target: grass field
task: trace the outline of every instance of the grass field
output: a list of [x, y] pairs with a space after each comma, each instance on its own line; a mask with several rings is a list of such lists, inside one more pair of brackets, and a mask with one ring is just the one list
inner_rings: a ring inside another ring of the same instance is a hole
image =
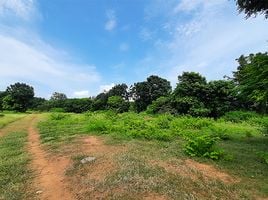
[[28, 180], [30, 180], [32, 176], [29, 168], [30, 157], [25, 150], [27, 139], [27, 132], [13, 132], [0, 138], [0, 199], [7, 199], [11, 200], [24, 199], [30, 199], [31, 195], [32, 195], [29, 189]]
[[[218, 120], [185, 116], [176, 117], [169, 115], [153, 115], [130, 113], [117, 114], [112, 112], [90, 112], [83, 114], [59, 113], [51, 113], [20, 115], [15, 122], [11, 122], [0, 130], [4, 134], [0, 135], [0, 199], [82, 199], [126, 199], [164, 200], [169, 199], [268, 199], [268, 158], [267, 117], [260, 116], [252, 113], [231, 113]], [[89, 156], [95, 157], [95, 161], [85, 164], [81, 164], [81, 159]], [[14, 118], [13, 114], [5, 114], [5, 118]]]
[[6, 125], [19, 119], [26, 116], [25, 114], [10, 113], [6, 114], [8, 113], [0, 113], [0, 128], [4, 127]]
[[[158, 197], [165, 199], [224, 199], [228, 198], [233, 199], [254, 199], [260, 197], [268, 197], [268, 165], [267, 161], [268, 143], [268, 137], [264, 136], [267, 117], [255, 116], [240, 120], [235, 116], [227, 117], [217, 120], [203, 118], [183, 117], [175, 117], [168, 115], [151, 116], [144, 114], [127, 113], [117, 114], [110, 112], [96, 112], [98, 113], [75, 114], [55, 113], [47, 115], [46, 119], [39, 124], [42, 143], [57, 154], [70, 154], [74, 163], [67, 173], [70, 182], [79, 189], [78, 199], [93, 199], [98, 197], [106, 199], [152, 199]], [[79, 164], [80, 159], [91, 154], [100, 158], [93, 164], [86, 166]], [[97, 140], [93, 150], [86, 140]], [[99, 176], [93, 175], [98, 172]]]

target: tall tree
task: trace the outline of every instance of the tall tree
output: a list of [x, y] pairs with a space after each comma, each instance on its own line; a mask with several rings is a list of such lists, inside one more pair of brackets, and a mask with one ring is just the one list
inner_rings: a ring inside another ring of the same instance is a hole
[[207, 94], [207, 98], [206, 102], [204, 102], [210, 110], [210, 116], [216, 118], [222, 116], [224, 113], [229, 111], [235, 108], [235, 105], [238, 106], [236, 96], [234, 89], [235, 89], [235, 85], [233, 81], [229, 80], [218, 80], [216, 81], [210, 81], [207, 86], [208, 90]]
[[266, 0], [236, 0], [236, 3], [238, 7], [239, 12], [243, 12], [245, 13], [247, 18], [253, 15], [256, 16], [258, 13], [263, 14], [264, 14], [267, 19], [268, 17], [268, 1]]
[[3, 98], [7, 95], [5, 91], [0, 91], [0, 111], [3, 110]]
[[128, 87], [127, 85], [123, 83], [124, 84], [118, 84], [111, 88], [107, 93], [108, 97], [115, 96], [119, 96], [125, 99], [126, 101], [128, 98], [128, 90], [127, 92]]
[[54, 92], [51, 97], [50, 100], [63, 100], [67, 99], [67, 97], [64, 93]]
[[179, 76], [178, 77], [178, 81], [179, 81], [173, 93], [172, 98], [172, 106], [176, 109], [178, 113], [183, 114], [189, 114], [195, 116], [208, 116], [210, 112], [210, 111], [205, 105], [208, 98], [208, 93], [207, 82], [205, 78], [206, 77], [204, 77], [198, 73], [192, 72], [183, 72], [183, 74]]
[[172, 89], [169, 81], [160, 77], [153, 75], [149, 77], [148, 77], [146, 81], [142, 82], [135, 83], [131, 90], [132, 96], [134, 97], [135, 101], [136, 108], [138, 112], [143, 111], [147, 108], [148, 105], [152, 103], [152, 101], [153, 101], [162, 96], [168, 96], [171, 92]]
[[237, 60], [239, 64], [237, 71], [233, 72], [234, 80], [237, 84], [238, 93], [241, 99], [250, 101], [254, 102], [254, 106], [256, 106], [258, 112], [267, 113], [268, 105], [268, 52], [265, 53], [250, 54], [249, 56], [241, 56]]
[[192, 97], [196, 97], [197, 99], [202, 101], [206, 99], [206, 87], [207, 83], [206, 78], [199, 74], [200, 73], [192, 72], [183, 72], [183, 74], [179, 76], [178, 77], [178, 81], [179, 81], [174, 91], [174, 95], [177, 97], [186, 97], [184, 96]]
[[26, 111], [30, 106], [33, 98], [34, 98], [34, 88], [24, 83], [16, 83], [14, 84], [9, 86], [6, 90], [6, 95], [3, 100], [3, 108], [9, 110], [13, 110], [17, 111], [22, 112]]

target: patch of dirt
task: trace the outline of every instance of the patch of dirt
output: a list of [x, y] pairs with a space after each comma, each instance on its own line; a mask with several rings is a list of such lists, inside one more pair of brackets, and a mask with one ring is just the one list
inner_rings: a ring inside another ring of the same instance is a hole
[[163, 168], [167, 171], [173, 173], [178, 174], [183, 177], [188, 178], [190, 178], [195, 181], [199, 179], [199, 174], [201, 174], [205, 179], [210, 180], [219, 180], [227, 184], [232, 184], [240, 182], [240, 179], [232, 177], [232, 176], [215, 168], [216, 167], [206, 164], [197, 162], [193, 160], [187, 159], [187, 160], [179, 162], [175, 162], [153, 161], [149, 162], [153, 165], [157, 165]]
[[167, 200], [168, 198], [166, 196], [155, 193], [151, 193], [144, 195], [144, 198], [142, 199], [147, 200]]
[[116, 146], [112, 145], [106, 145], [104, 141], [101, 137], [97, 136], [84, 136], [76, 139], [73, 143], [66, 146], [62, 148], [62, 152], [66, 153], [73, 156], [81, 155], [97, 157], [95, 161], [91, 163], [81, 164], [78, 166], [75, 165], [69, 169], [73, 172], [69, 179], [78, 198], [79, 199], [86, 199], [90, 197], [92, 199], [104, 199], [111, 194], [110, 188], [105, 191], [99, 191], [98, 186], [104, 182], [107, 176], [111, 174], [116, 171], [119, 167], [116, 161], [116, 155], [126, 150], [126, 147], [123, 145]]
[[195, 171], [200, 172], [204, 177], [212, 179], [217, 179], [227, 184], [231, 184], [240, 182], [241, 181], [237, 178], [235, 178], [228, 174], [217, 169], [213, 166], [206, 164], [197, 162], [193, 160], [187, 159], [185, 162], [186, 166], [190, 168]]
[[35, 181], [36, 187], [38, 189], [37, 193], [40, 195], [40, 199], [51, 200], [57, 200], [61, 199], [68, 200], [74, 199], [73, 196], [68, 189], [64, 175], [67, 168], [70, 164], [70, 160], [66, 157], [62, 156], [63, 157], [57, 157], [48, 154], [43, 150], [41, 146], [38, 132], [35, 130], [34, 125], [36, 124], [37, 118], [34, 118], [31, 123], [28, 129], [28, 133], [29, 133], [28, 137], [29, 145], [28, 147], [29, 151], [32, 155], [32, 168], [37, 172], [37, 176]]
[[182, 162], [176, 163], [178, 162], [171, 162], [157, 161], [153, 160], [155, 161], [150, 161], [150, 164], [159, 166], [163, 168], [167, 171], [176, 174], [178, 174], [183, 177], [187, 178], [191, 178], [193, 180], [197, 180], [198, 178], [198, 177], [195, 173], [191, 172], [187, 166]]

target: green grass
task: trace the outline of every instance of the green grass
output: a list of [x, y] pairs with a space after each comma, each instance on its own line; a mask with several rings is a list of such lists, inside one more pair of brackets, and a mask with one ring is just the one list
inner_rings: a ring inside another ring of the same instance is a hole
[[[190, 191], [206, 191], [209, 198], [224, 198], [227, 194], [238, 193], [238, 198], [253, 199], [257, 196], [268, 197], [268, 165], [264, 157], [268, 151], [268, 138], [264, 134], [263, 130], [265, 127], [268, 117], [254, 115], [237, 120], [237, 114], [234, 121], [224, 118], [217, 120], [205, 118], [197, 118], [186, 116], [176, 117], [169, 115], [153, 115], [130, 113], [117, 114], [110, 112], [94, 112], [96, 113], [76, 114], [66, 114], [52, 115], [48, 116], [46, 120], [42, 121], [39, 126], [42, 142], [48, 145], [56, 148], [61, 146], [62, 144], [71, 142], [73, 138], [83, 135], [104, 135], [108, 143], [113, 145], [123, 143], [134, 146], [130, 153], [121, 156], [117, 161], [121, 167], [116, 173], [112, 173], [110, 177], [101, 185], [97, 187], [102, 191], [108, 188], [124, 185], [128, 188], [132, 188], [132, 194], [144, 193], [151, 191], [162, 194], [166, 193], [170, 197], [175, 199], [176, 195], [180, 199], [190, 198], [191, 195], [196, 196]], [[158, 167], [153, 167], [145, 163], [151, 160], [161, 160], [164, 162], [176, 159], [189, 159], [191, 157], [185, 153], [185, 146], [189, 139], [194, 139], [203, 135], [216, 138], [216, 142], [213, 149], [218, 149], [224, 153], [218, 161], [211, 160], [203, 157], [193, 157], [192, 159], [210, 164], [228, 173], [241, 179], [240, 183], [230, 186], [220, 183], [215, 183], [194, 182], [190, 180], [168, 174]], [[125, 193], [126, 196], [118, 197], [111, 197], [111, 199], [128, 199], [132, 195]], [[153, 182], [147, 182], [149, 178]]]
[[0, 113], [0, 128], [2, 128], [8, 124], [22, 118], [23, 117], [27, 116], [25, 115], [27, 114], [11, 113]]
[[27, 132], [13, 132], [0, 138], [0, 199], [12, 200], [25, 199], [30, 199], [31, 195], [32, 195], [29, 189], [29, 181], [32, 177], [31, 171], [27, 168], [30, 161], [30, 157], [25, 150], [25, 146], [27, 139]]

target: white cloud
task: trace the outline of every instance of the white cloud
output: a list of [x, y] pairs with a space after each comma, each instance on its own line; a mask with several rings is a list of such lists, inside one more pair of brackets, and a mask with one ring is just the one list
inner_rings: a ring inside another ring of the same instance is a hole
[[74, 97], [77, 98], [85, 98], [90, 96], [89, 91], [88, 90], [84, 90], [82, 91], [75, 91], [73, 94]]
[[201, 9], [199, 8], [202, 7], [206, 9], [213, 7], [216, 5], [222, 4], [223, 3], [227, 1], [225, 0], [181, 0], [178, 4], [174, 9], [174, 12], [177, 13], [181, 11], [185, 12], [189, 12], [197, 9]]
[[152, 30], [151, 32], [148, 28], [144, 27], [143, 27], [140, 32], [139, 34], [142, 40], [145, 41], [151, 40], [153, 37], [153, 35]]
[[[256, 53], [260, 51], [268, 51], [268, 46], [267, 42], [268, 34], [268, 21], [262, 16], [245, 20], [243, 15], [238, 15], [236, 8], [235, 3], [227, 0], [182, 0], [176, 8], [178, 12], [174, 12], [174, 7], [170, 6], [170, 12], [163, 17], [164, 13], [160, 13], [161, 18], [166, 18], [165, 24], [168, 24], [162, 28], [163, 33], [172, 32], [169, 38], [162, 39], [161, 43], [152, 47], [144, 58], [150, 57], [151, 58], [145, 65], [141, 65], [140, 69], [144, 70], [146, 66], [157, 66], [153, 68], [160, 75], [170, 80], [174, 83], [177, 82], [177, 76], [184, 71], [196, 71], [206, 76], [209, 80], [222, 78], [225, 75], [230, 75], [237, 67], [236, 59], [242, 54]], [[157, 9], [161, 10], [162, 5], [161, 3], [157, 6], [153, 5]], [[150, 72], [146, 71], [148, 73], [153, 71], [151, 68]]]
[[32, 15], [36, 12], [36, 4], [35, 0], [0, 0], [0, 16], [3, 17], [8, 16], [12, 16], [12, 15], [20, 18], [26, 20], [30, 19]]
[[115, 84], [113, 83], [110, 84], [102, 85], [100, 87], [99, 93], [105, 92], [104, 93], [108, 92], [111, 88], [115, 86]]
[[123, 51], [124, 52], [129, 50], [129, 45], [126, 43], [121, 43], [119, 47], [120, 51]]
[[110, 31], [114, 30], [116, 28], [117, 24], [117, 20], [115, 15], [115, 11], [113, 10], [109, 10], [106, 12], [107, 18], [107, 20], [105, 24], [105, 30]]
[[10, 35], [6, 35], [0, 32], [0, 74], [1, 84], [5, 84], [0, 86], [2, 90], [8, 84], [20, 81], [31, 81], [31, 83], [37, 85], [36, 91], [43, 91], [43, 93], [38, 95], [46, 97], [49, 93], [56, 91], [68, 93], [72, 90], [75, 91], [98, 82], [100, 81], [100, 77], [94, 65], [78, 64], [69, 58], [72, 57], [67, 53], [52, 47], [40, 40], [35, 39], [30, 42], [19, 39]]

